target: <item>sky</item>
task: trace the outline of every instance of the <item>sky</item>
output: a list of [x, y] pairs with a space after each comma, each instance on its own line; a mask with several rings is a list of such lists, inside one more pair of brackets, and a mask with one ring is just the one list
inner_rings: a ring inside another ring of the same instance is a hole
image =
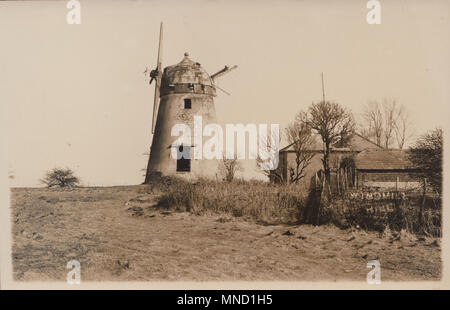
[[[104, 186], [142, 183], [151, 141], [151, 123], [154, 89], [143, 72], [155, 68], [160, 21], [164, 22], [163, 67], [179, 63], [186, 51], [211, 74], [228, 65], [238, 65], [237, 69], [222, 77], [218, 85], [229, 92], [230, 96], [219, 91], [214, 103], [219, 123], [279, 124], [282, 129], [293, 120], [296, 113], [322, 98], [321, 72], [324, 73], [326, 99], [338, 102], [347, 107], [358, 117], [370, 99], [394, 98], [408, 109], [417, 135], [441, 125], [446, 131], [449, 115], [450, 49], [450, 5], [448, 1], [381, 1], [381, 25], [369, 25], [366, 21], [366, 0], [332, 1], [116, 1], [81, 1], [81, 25], [66, 24], [66, 1], [28, 1], [0, 2], [0, 93], [3, 148], [11, 186], [40, 186], [39, 180], [53, 167], [71, 167], [86, 186]], [[263, 176], [247, 162], [241, 176], [248, 178]]]

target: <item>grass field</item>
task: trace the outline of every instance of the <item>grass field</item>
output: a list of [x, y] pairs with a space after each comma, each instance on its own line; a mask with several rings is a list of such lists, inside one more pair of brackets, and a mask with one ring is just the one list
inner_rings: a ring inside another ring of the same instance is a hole
[[381, 262], [382, 281], [439, 280], [441, 273], [441, 261], [440, 238], [421, 238], [405, 233], [399, 234], [368, 232], [357, 229], [342, 230], [334, 226], [289, 225], [285, 224], [261, 224], [243, 214], [238, 217], [226, 214], [201, 213], [163, 209], [155, 204], [164, 193], [147, 185], [62, 190], [42, 188], [12, 188], [13, 254], [13, 266], [14, 278], [19, 281], [42, 280], [65, 281], [67, 272], [66, 263], [73, 258], [81, 262], [81, 281], [129, 281], [176, 280], [215, 281], [248, 280], [295, 280], [300, 281], [323, 280], [345, 280], [366, 281], [366, 262], [371, 259], [377, 259]]

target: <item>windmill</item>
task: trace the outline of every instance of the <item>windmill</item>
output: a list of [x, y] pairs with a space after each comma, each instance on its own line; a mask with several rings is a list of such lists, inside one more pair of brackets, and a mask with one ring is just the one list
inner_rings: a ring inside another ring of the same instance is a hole
[[[202, 67], [201, 64], [190, 59], [188, 53], [184, 53], [184, 57], [178, 64], [162, 68], [163, 22], [160, 27], [157, 64], [156, 68], [150, 72], [150, 84], [155, 81], [155, 89], [152, 122], [152, 131], [153, 137], [147, 169], [145, 183], [148, 183], [153, 175], [175, 175], [190, 179], [195, 179], [199, 177], [213, 178], [217, 177], [218, 160], [205, 159], [197, 160], [191, 160], [194, 150], [201, 150], [203, 143], [203, 137], [200, 138], [201, 143], [176, 146], [172, 145], [176, 138], [170, 134], [174, 125], [179, 124], [187, 125], [193, 133], [194, 121], [195, 116], [201, 116], [203, 127], [209, 123], [217, 123], [214, 103], [213, 99], [216, 95], [216, 88], [228, 94], [229, 93], [217, 86], [217, 79], [227, 73], [237, 68], [237, 66], [227, 66], [210, 76]], [[171, 150], [175, 147], [182, 154], [181, 158], [171, 158]]]

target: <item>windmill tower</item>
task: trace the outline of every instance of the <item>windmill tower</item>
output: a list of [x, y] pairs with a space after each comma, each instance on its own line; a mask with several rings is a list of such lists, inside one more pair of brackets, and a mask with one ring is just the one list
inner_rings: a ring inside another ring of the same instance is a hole
[[[163, 26], [161, 22], [157, 65], [156, 69], [150, 72], [150, 83], [155, 80], [155, 89], [152, 126], [153, 137], [147, 169], [145, 183], [149, 182], [153, 175], [174, 175], [189, 179], [196, 179], [200, 177], [213, 178], [217, 176], [219, 161], [209, 159], [195, 159], [193, 155], [195, 148], [201, 148], [203, 144], [210, 137], [202, 137], [202, 145], [194, 145], [194, 116], [202, 116], [202, 128], [209, 123], [216, 123], [216, 116], [213, 98], [216, 96], [216, 86], [215, 82], [218, 77], [236, 68], [238, 66], [227, 67], [212, 75], [208, 74], [199, 63], [190, 59], [188, 53], [184, 53], [184, 57], [178, 64], [166, 67], [162, 72], [162, 48]], [[171, 136], [172, 127], [177, 124], [185, 124], [191, 129], [192, 141], [189, 145], [175, 146], [171, 144], [179, 137]], [[180, 154], [190, 154], [187, 159], [185, 156], [178, 159], [172, 157], [171, 153], [174, 146]]]

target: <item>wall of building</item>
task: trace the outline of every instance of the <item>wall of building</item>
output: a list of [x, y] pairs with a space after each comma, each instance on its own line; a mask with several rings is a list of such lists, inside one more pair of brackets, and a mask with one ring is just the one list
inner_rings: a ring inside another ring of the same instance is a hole
[[409, 172], [405, 170], [401, 171], [365, 171], [357, 170], [356, 174], [357, 176], [357, 185], [359, 189], [376, 187], [386, 189], [397, 189], [401, 190], [405, 189], [420, 188], [421, 184], [420, 180]]
[[[295, 169], [296, 165], [296, 156], [295, 152], [282, 152], [280, 155], [280, 163], [278, 169], [276, 170], [278, 174], [282, 174], [285, 180], [289, 183], [289, 172], [291, 168]], [[322, 163], [323, 156], [323, 152], [315, 152], [315, 154], [311, 160], [309, 164], [305, 170], [305, 176], [300, 182], [304, 184], [308, 188], [312, 178], [316, 172], [323, 169], [323, 161]], [[357, 152], [334, 152], [330, 154], [329, 164], [332, 170], [336, 170], [339, 166], [343, 158], [348, 157], [353, 157]]]
[[[164, 175], [173, 175], [188, 179], [195, 179], [200, 177], [213, 178], [215, 179], [218, 173], [219, 160], [194, 159], [194, 149], [201, 146], [194, 145], [194, 116], [202, 116], [203, 120], [203, 127], [209, 123], [216, 123], [216, 116], [213, 97], [209, 95], [182, 93], [180, 94], [170, 94], [161, 97], [155, 129], [151, 147], [146, 180], [153, 173], [160, 173]], [[171, 136], [171, 131], [174, 125], [180, 123], [188, 125], [191, 129], [191, 172], [177, 172], [177, 160], [171, 156], [171, 151], [172, 143], [179, 137], [175, 136]], [[185, 97], [191, 99], [191, 109], [184, 109], [184, 101]], [[202, 137], [203, 144], [211, 137]]]

